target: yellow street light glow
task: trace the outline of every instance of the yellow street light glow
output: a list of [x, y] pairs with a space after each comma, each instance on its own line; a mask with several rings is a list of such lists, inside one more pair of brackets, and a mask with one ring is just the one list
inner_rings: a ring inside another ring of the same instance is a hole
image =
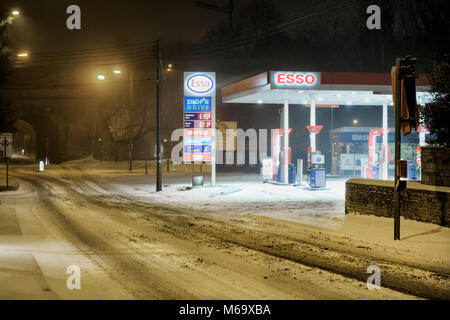
[[18, 52], [17, 57], [21, 58], [28, 57], [28, 53], [24, 52], [23, 53], [19, 53]]
[[121, 71], [119, 70], [114, 70], [113, 72], [116, 74], [121, 74]]
[[98, 80], [102, 81], [105, 80], [105, 76], [103, 75], [98, 75], [97, 77], [97, 81]]
[[354, 124], [358, 124], [359, 121], [356, 119], [354, 120], [353, 121]]
[[174, 65], [170, 64], [169, 63], [168, 68], [172, 68], [173, 66]]
[[13, 10], [12, 13], [12, 15], [16, 16], [20, 15], [20, 12], [17, 10]]

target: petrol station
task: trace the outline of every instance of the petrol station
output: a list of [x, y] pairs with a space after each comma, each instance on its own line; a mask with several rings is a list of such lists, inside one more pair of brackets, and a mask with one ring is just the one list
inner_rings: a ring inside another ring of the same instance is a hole
[[[316, 122], [316, 108], [335, 108], [349, 106], [372, 106], [379, 109], [382, 116], [382, 126], [378, 128], [370, 128], [364, 131], [364, 142], [368, 144], [367, 163], [359, 161], [359, 168], [362, 177], [383, 179], [388, 180], [389, 173], [390, 151], [388, 139], [393, 130], [388, 127], [388, 106], [393, 104], [391, 74], [326, 72], [274, 71], [268, 71], [228, 85], [222, 88], [222, 103], [247, 104], [266, 104], [283, 106], [280, 116], [280, 128], [272, 133], [271, 158], [263, 160], [270, 168], [271, 173], [270, 182], [285, 184], [294, 184], [290, 178], [290, 170], [293, 166], [289, 141], [289, 136], [292, 130], [304, 129], [296, 127], [295, 123], [289, 123], [289, 105], [310, 108], [310, 122], [307, 128], [309, 132], [308, 165], [309, 171], [309, 184], [311, 188], [323, 188], [326, 184], [326, 175], [331, 173], [325, 171], [324, 166], [325, 162], [334, 160], [328, 159], [317, 149], [316, 138], [323, 128], [321, 124]], [[418, 104], [429, 102], [431, 98], [425, 77], [421, 75], [417, 80], [416, 92]], [[420, 146], [425, 144], [424, 136], [426, 132], [422, 127], [420, 131]], [[375, 148], [381, 138], [381, 159]], [[374, 169], [376, 160], [380, 163], [379, 169]]]

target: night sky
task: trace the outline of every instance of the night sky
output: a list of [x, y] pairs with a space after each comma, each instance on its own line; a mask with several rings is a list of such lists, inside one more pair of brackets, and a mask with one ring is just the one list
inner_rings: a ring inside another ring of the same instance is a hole
[[[151, 41], [158, 37], [163, 41], [186, 40], [198, 40], [211, 28], [222, 22], [227, 22], [227, 15], [197, 7], [193, 0], [146, 1], [142, 0], [115, 1], [107, 0], [14, 0], [3, 0], [1, 9], [18, 8], [22, 14], [14, 23], [14, 27], [10, 31], [12, 47], [18, 50], [27, 50], [31, 52], [48, 52], [71, 49], [80, 49], [102, 47], [112, 45]], [[73, 4], [79, 5], [82, 11], [82, 31], [69, 31], [66, 27], [66, 8]], [[277, 0], [276, 3], [282, 13], [300, 9], [312, 1]], [[220, 5], [226, 5], [229, 1], [223, 0], [211, 0], [208, 2]], [[244, 4], [247, 0], [238, 1], [237, 6]]]

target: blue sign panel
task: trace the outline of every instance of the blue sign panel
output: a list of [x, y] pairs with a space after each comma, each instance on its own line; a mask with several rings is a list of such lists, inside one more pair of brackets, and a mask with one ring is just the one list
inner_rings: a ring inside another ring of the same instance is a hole
[[196, 154], [203, 153], [211, 153], [211, 145], [185, 145], [184, 148], [184, 152], [187, 153], [192, 153]]
[[184, 140], [184, 144], [187, 145], [208, 145], [212, 144], [212, 137], [185, 137]]
[[[333, 141], [339, 143], [368, 143], [369, 137], [369, 132], [345, 132], [343, 133], [333, 134]], [[410, 135], [406, 136], [402, 136], [401, 139], [402, 143], [410, 143], [415, 144], [413, 143], [419, 144], [419, 134], [414, 130]], [[388, 135], [388, 143], [394, 143], [395, 136], [392, 130]], [[377, 136], [376, 141], [378, 143], [382, 143], [383, 139], [383, 136]]]
[[208, 112], [212, 112], [212, 98], [210, 97], [185, 97], [184, 100], [184, 112], [187, 113], [197, 113]]

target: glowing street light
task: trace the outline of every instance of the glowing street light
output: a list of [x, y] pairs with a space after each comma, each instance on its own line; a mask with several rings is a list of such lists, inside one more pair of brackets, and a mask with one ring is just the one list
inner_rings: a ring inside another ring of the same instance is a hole
[[97, 76], [97, 80], [102, 81], [103, 81], [107, 78], [103, 75], [101, 74]]
[[113, 73], [116, 74], [121, 74], [121, 70], [114, 70]]
[[20, 52], [22, 53], [18, 53], [16, 56], [19, 58], [24, 58], [28, 57], [29, 54], [26, 52]]
[[7, 16], [0, 20], [0, 26], [3, 27], [4, 25], [11, 24], [14, 22], [15, 18], [16, 18], [20, 15], [20, 11], [19, 11], [15, 9], [13, 10], [9, 10], [3, 11], [5, 10], [0, 10], [0, 12], [2, 15], [3, 16]]
[[358, 119], [354, 119], [353, 122], [354, 125], [356, 125], [360, 122], [359, 121]]

